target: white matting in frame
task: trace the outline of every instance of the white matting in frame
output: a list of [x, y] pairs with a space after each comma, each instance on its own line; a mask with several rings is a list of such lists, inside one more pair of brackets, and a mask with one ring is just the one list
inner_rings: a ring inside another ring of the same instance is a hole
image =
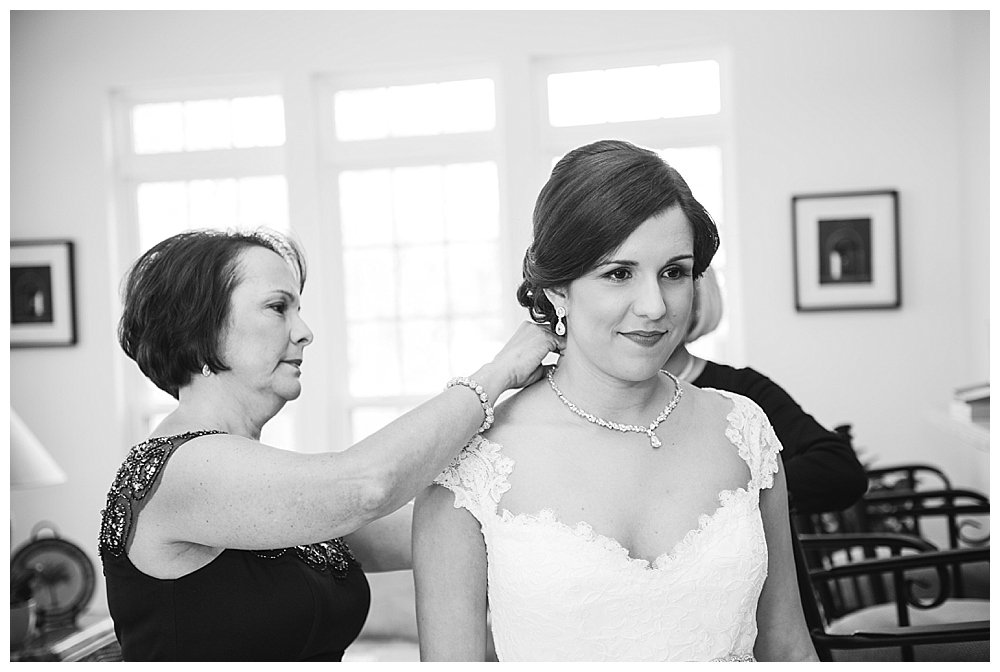
[[10, 345], [15, 347], [63, 346], [75, 344], [77, 340], [76, 330], [73, 243], [66, 240], [38, 240], [34, 241], [11, 241], [10, 252], [11, 283], [10, 288], [11, 314]]
[[793, 227], [796, 310], [801, 311], [883, 309], [899, 308], [901, 304], [899, 241], [898, 195], [895, 190], [800, 195], [793, 197]]

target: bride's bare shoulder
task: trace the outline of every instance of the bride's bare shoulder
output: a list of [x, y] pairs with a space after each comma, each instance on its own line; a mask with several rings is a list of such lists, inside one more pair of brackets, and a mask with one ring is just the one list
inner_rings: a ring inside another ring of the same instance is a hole
[[521, 389], [500, 401], [495, 408], [495, 419], [492, 428], [487, 434], [486, 438], [495, 442], [515, 444], [519, 443], [518, 438], [526, 433], [534, 434], [551, 424], [552, 412], [551, 402], [554, 397], [544, 379], [526, 388]]
[[686, 399], [688, 407], [695, 414], [704, 420], [713, 419], [725, 420], [734, 408], [734, 401], [730, 396], [712, 388], [700, 388], [685, 382], [683, 389], [684, 395], [682, 402]]

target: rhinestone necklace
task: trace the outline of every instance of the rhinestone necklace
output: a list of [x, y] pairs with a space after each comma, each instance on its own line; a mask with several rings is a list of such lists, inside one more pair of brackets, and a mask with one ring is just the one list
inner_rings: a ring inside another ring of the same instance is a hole
[[667, 375], [674, 382], [675, 390], [673, 397], [665, 408], [649, 426], [628, 425], [605, 420], [587, 412], [579, 408], [565, 397], [554, 382], [554, 373], [558, 367], [554, 366], [548, 370], [547, 377], [550, 386], [562, 402], [572, 411], [590, 422], [606, 428], [622, 432], [633, 432], [646, 434], [649, 438], [651, 447], [655, 449], [661, 447], [662, 443], [654, 432], [660, 423], [664, 422], [677, 405], [682, 395], [682, 390], [678, 378], [666, 370], [660, 371]]

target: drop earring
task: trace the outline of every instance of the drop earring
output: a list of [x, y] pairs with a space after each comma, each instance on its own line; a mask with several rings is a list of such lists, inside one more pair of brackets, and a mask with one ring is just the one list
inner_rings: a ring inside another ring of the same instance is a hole
[[557, 322], [555, 326], [555, 333], [560, 336], [566, 335], [566, 327], [564, 321], [566, 314], [566, 309], [561, 306], [556, 307]]
[[204, 364], [202, 369], [201, 371], [203, 376], [208, 377], [210, 376], [212, 372], [208, 364]]

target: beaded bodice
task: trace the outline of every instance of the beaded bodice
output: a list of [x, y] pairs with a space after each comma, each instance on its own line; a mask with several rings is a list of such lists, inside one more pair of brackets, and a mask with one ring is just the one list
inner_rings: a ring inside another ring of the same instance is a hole
[[[224, 433], [217, 430], [203, 430], [170, 436], [150, 438], [133, 447], [118, 471], [107, 497], [106, 508], [101, 512], [102, 520], [98, 543], [99, 550], [118, 557], [125, 553], [131, 536], [134, 519], [145, 500], [155, 488], [158, 478], [172, 453], [185, 442], [200, 436]], [[265, 559], [274, 559], [290, 553], [310, 567], [321, 572], [328, 572], [337, 578], [346, 578], [351, 562], [358, 564], [346, 543], [340, 537], [323, 542], [289, 548], [255, 551], [256, 556]]]
[[584, 521], [572, 527], [559, 520], [551, 509], [515, 514], [503, 508], [501, 500], [516, 464], [499, 445], [478, 434], [435, 482], [454, 491], [456, 508], [465, 508], [479, 521], [487, 549], [488, 595], [497, 654], [500, 660], [663, 661], [753, 660], [757, 602], [767, 574], [768, 554], [759, 504], [759, 491], [772, 486], [780, 445], [762, 411], [748, 398], [720, 391], [734, 402], [725, 434], [749, 468], [750, 478], [746, 487], [719, 492], [719, 507], [713, 514], [700, 516], [699, 524], [672, 549], [651, 561], [632, 557], [617, 540], [599, 534]]

